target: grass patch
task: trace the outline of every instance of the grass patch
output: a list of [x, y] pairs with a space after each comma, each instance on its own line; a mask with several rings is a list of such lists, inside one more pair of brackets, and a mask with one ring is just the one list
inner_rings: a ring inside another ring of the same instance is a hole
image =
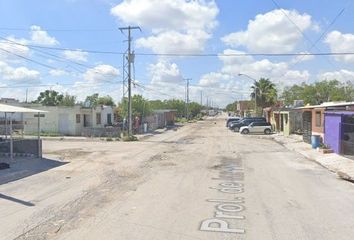
[[128, 136], [124, 136], [123, 138], [123, 141], [129, 142], [132, 141], [138, 141], [138, 138], [136, 136], [132, 135]]

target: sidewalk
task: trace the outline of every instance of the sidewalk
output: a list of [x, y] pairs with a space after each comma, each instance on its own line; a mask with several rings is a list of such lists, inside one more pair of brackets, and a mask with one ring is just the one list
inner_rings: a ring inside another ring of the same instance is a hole
[[337, 174], [340, 178], [351, 181], [354, 181], [354, 160], [344, 157], [335, 153], [324, 154], [320, 152], [319, 153], [316, 149], [312, 149], [311, 145], [306, 143], [302, 141], [302, 136], [296, 135], [292, 135], [288, 137], [278, 134], [267, 136], [257, 136], [263, 139], [271, 139], [281, 144], [290, 150], [297, 152], [310, 159], [315, 161], [319, 164], [331, 171]]

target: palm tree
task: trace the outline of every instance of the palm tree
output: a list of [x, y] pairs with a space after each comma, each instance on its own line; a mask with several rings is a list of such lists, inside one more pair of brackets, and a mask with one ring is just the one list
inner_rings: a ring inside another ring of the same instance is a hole
[[253, 94], [252, 92], [251, 96], [253, 100], [256, 96], [257, 107], [261, 107], [263, 110], [263, 108], [271, 106], [276, 102], [277, 98], [277, 91], [274, 83], [273, 83], [268, 79], [262, 78], [259, 80], [254, 82], [253, 86], [251, 87], [253, 90]]

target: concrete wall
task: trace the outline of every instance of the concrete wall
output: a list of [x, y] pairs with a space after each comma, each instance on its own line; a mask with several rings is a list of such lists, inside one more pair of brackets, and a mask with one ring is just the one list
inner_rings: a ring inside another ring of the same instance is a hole
[[342, 121], [342, 117], [341, 115], [337, 115], [325, 113], [325, 131], [324, 136], [325, 134], [324, 140], [325, 144], [326, 144], [331, 147], [330, 148], [334, 150], [334, 152], [339, 154], [341, 150], [340, 143], [341, 139], [341, 132], [340, 128], [341, 128], [340, 124]]
[[[15, 139], [13, 143], [13, 150], [14, 154], [29, 154], [33, 155], [37, 157], [41, 157], [42, 155], [42, 141], [41, 139], [39, 143], [37, 139], [23, 139], [19, 140]], [[10, 153], [10, 142], [1, 142], [0, 145], [0, 153], [6, 154]], [[38, 142], [40, 146], [40, 149], [38, 153], [38, 150]]]
[[[53, 106], [36, 106], [36, 109], [41, 110], [47, 111], [47, 113], [44, 113], [44, 117], [40, 119], [40, 128], [41, 132], [52, 133], [63, 135], [80, 136], [85, 134], [84, 119], [85, 114], [88, 122], [88, 124], [86, 127], [93, 128], [104, 128], [107, 124], [107, 114], [111, 114], [111, 119], [113, 124], [113, 108], [109, 106], [101, 106], [94, 108], [83, 108], [80, 106], [69, 107]], [[33, 134], [37, 133], [38, 120], [37, 117], [34, 117], [35, 114], [24, 114], [24, 120], [25, 124], [24, 129], [25, 134]], [[101, 123], [97, 125], [97, 113], [101, 113]], [[78, 113], [80, 116], [80, 122], [76, 122], [76, 116]]]
[[[76, 114], [80, 114], [80, 106], [70, 107], [55, 107], [44, 106], [40, 107], [36, 107], [40, 110], [49, 111], [43, 114], [45, 116], [40, 118], [40, 128], [41, 132], [61, 134], [62, 135], [78, 135], [81, 131], [83, 123], [76, 123]], [[24, 128], [25, 134], [32, 134], [37, 133], [38, 118], [34, 116], [36, 114], [30, 113], [24, 113], [24, 120], [25, 124]]]
[[290, 112], [288, 111], [281, 111], [280, 114], [282, 115], [283, 125], [283, 132], [284, 136], [289, 136], [290, 134], [290, 123], [291, 125], [290, 117]]
[[[324, 116], [325, 108], [315, 108], [317, 109], [312, 109], [312, 135], [317, 135], [321, 136], [323, 142], [325, 138], [324, 133]], [[316, 126], [316, 112], [320, 112], [321, 114], [321, 125], [320, 127]]]

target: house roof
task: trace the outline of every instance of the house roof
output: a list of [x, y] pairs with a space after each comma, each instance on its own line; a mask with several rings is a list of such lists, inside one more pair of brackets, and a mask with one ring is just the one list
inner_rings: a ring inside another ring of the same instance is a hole
[[327, 102], [323, 103], [319, 105], [312, 105], [301, 107], [295, 108], [298, 109], [307, 109], [320, 108], [335, 107], [346, 106], [350, 106], [354, 105], [354, 102]]
[[4, 104], [0, 104], [0, 112], [9, 113], [43, 113], [48, 111], [46, 111], [33, 109], [21, 107], [13, 106]]
[[177, 109], [156, 109], [158, 110], [154, 110], [153, 112], [158, 113], [173, 112], [177, 112]]

